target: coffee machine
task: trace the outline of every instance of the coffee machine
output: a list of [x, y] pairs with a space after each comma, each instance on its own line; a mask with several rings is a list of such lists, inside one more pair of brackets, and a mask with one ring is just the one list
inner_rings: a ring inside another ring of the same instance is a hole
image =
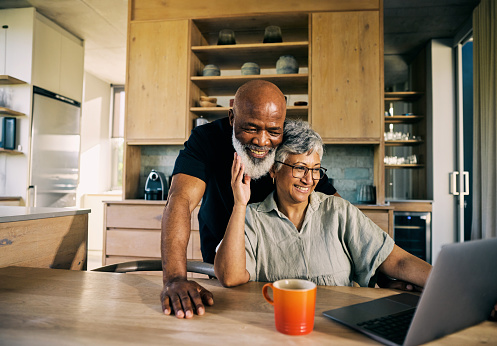
[[166, 199], [168, 192], [169, 187], [168, 182], [164, 174], [153, 169], [152, 169], [147, 178], [145, 185], [145, 200], [162, 200]]

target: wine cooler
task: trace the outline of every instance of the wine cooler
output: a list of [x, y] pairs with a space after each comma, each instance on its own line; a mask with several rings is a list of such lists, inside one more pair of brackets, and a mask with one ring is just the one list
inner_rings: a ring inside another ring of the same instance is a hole
[[397, 245], [408, 252], [424, 260], [429, 263], [431, 263], [431, 212], [394, 212], [394, 239]]

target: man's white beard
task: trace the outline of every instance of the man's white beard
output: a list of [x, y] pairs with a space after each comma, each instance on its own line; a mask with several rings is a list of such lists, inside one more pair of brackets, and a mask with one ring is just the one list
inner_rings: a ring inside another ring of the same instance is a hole
[[274, 163], [276, 150], [274, 148], [270, 148], [268, 153], [265, 157], [260, 159], [252, 157], [246, 152], [245, 148], [251, 148], [259, 150], [262, 148], [252, 145], [243, 145], [235, 136], [233, 131], [232, 139], [233, 145], [237, 153], [241, 158], [241, 160], [245, 167], [244, 173], [249, 176], [253, 179], [256, 180], [267, 174], [271, 168]]

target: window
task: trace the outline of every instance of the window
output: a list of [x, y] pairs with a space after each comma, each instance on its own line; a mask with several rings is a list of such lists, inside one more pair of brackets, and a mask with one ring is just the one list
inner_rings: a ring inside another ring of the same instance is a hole
[[125, 100], [125, 95], [124, 86], [112, 86], [112, 123], [111, 127], [112, 131], [111, 138], [111, 190], [118, 190], [122, 189], [123, 163], [124, 132], [124, 122]]

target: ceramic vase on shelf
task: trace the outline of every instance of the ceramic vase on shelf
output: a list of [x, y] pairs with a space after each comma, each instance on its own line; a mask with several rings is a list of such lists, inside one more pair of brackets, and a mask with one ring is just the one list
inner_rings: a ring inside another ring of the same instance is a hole
[[232, 45], [236, 44], [235, 35], [234, 31], [230, 29], [222, 29], [221, 31], [220, 29], [218, 40], [218, 45]]
[[278, 43], [283, 42], [281, 30], [279, 26], [267, 26], [265, 29], [264, 40], [263, 38], [263, 43]]
[[260, 69], [258, 64], [251, 62], [247, 62], [243, 64], [241, 68], [241, 74], [244, 75], [259, 75], [260, 73]]
[[202, 76], [220, 76], [220, 71], [219, 67], [213, 64], [209, 64], [205, 66], [202, 72]]
[[290, 55], [284, 55], [280, 57], [276, 63], [276, 70], [277, 74], [294, 74], [298, 73], [299, 67], [298, 63], [294, 56]]

